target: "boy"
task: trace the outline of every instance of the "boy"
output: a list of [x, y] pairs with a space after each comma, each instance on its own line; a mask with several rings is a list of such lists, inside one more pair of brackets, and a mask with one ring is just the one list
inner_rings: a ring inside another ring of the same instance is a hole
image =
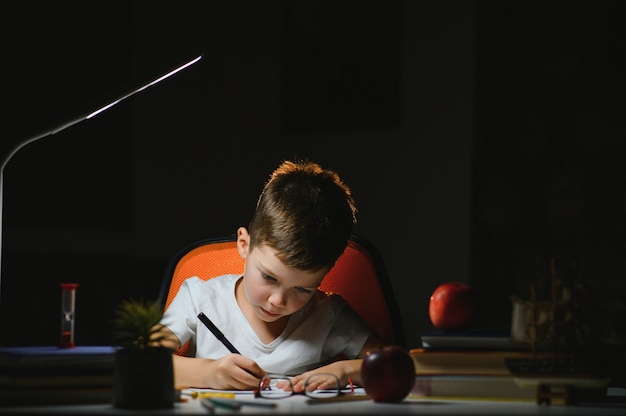
[[[196, 357], [174, 356], [175, 385], [221, 389], [255, 389], [266, 372], [293, 375], [294, 392], [303, 391], [305, 380], [312, 374], [333, 373], [344, 387], [351, 380], [359, 385], [361, 360], [371, 351], [382, 347], [382, 341], [339, 295], [327, 295], [317, 289], [325, 275], [345, 249], [356, 217], [356, 207], [350, 190], [334, 172], [309, 161], [285, 161], [271, 174], [262, 191], [248, 228], [240, 227], [237, 231], [237, 247], [245, 263], [243, 275], [223, 275], [203, 281], [195, 277], [187, 279], [160, 321], [168, 340], [164, 345], [176, 349], [190, 339], [195, 339]], [[201, 311], [218, 327], [241, 354], [233, 354], [197, 319]], [[334, 361], [337, 356], [348, 358]]]

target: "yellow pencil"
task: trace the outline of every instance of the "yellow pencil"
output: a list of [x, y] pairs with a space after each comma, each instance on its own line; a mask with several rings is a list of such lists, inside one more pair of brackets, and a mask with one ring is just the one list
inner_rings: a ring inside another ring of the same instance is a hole
[[236, 398], [234, 393], [216, 392], [198, 392], [196, 397], [201, 399], [202, 398], [221, 398], [232, 399]]
[[189, 396], [194, 399], [199, 398], [225, 398], [234, 399], [236, 394], [229, 392], [213, 392], [209, 391], [203, 392], [185, 390], [180, 393]]

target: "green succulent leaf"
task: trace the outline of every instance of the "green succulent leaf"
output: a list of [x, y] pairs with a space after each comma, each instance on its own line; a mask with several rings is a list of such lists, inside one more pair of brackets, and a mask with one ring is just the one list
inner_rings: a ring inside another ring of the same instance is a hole
[[162, 316], [162, 311], [159, 303], [132, 299], [123, 301], [116, 310], [112, 324], [113, 332], [113, 339], [116, 344], [123, 347], [135, 349], [145, 349], [153, 346], [160, 341], [164, 337], [158, 337], [154, 335], [158, 329], [158, 325]]

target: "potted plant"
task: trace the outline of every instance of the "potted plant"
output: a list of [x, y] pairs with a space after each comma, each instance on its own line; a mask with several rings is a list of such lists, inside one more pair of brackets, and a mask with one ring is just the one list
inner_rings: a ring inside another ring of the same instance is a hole
[[168, 408], [172, 407], [175, 400], [175, 394], [172, 357], [173, 350], [160, 345], [162, 338], [157, 335], [159, 321], [162, 316], [162, 311], [158, 302], [149, 302], [138, 300], [124, 300], [116, 310], [112, 324], [114, 344], [118, 347], [115, 354], [113, 385], [113, 406], [117, 408], [136, 409], [147, 409]]

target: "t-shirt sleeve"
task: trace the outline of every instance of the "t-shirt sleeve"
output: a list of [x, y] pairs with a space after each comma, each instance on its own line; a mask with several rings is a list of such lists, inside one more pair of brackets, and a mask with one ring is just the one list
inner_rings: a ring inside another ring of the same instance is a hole
[[375, 332], [348, 303], [345, 299], [338, 295], [334, 294], [329, 298], [333, 303], [336, 310], [336, 318], [327, 340], [327, 353], [331, 356], [342, 354], [349, 358], [357, 358], [360, 351], [369, 337]]
[[191, 294], [193, 290], [193, 286], [197, 286], [199, 281], [198, 277], [192, 277], [185, 280], [182, 284], [178, 292], [165, 312], [160, 322], [162, 324], [171, 330], [178, 338], [182, 345], [193, 337], [196, 332], [197, 319], [189, 320], [190, 315], [196, 317], [193, 312], [194, 304]]

